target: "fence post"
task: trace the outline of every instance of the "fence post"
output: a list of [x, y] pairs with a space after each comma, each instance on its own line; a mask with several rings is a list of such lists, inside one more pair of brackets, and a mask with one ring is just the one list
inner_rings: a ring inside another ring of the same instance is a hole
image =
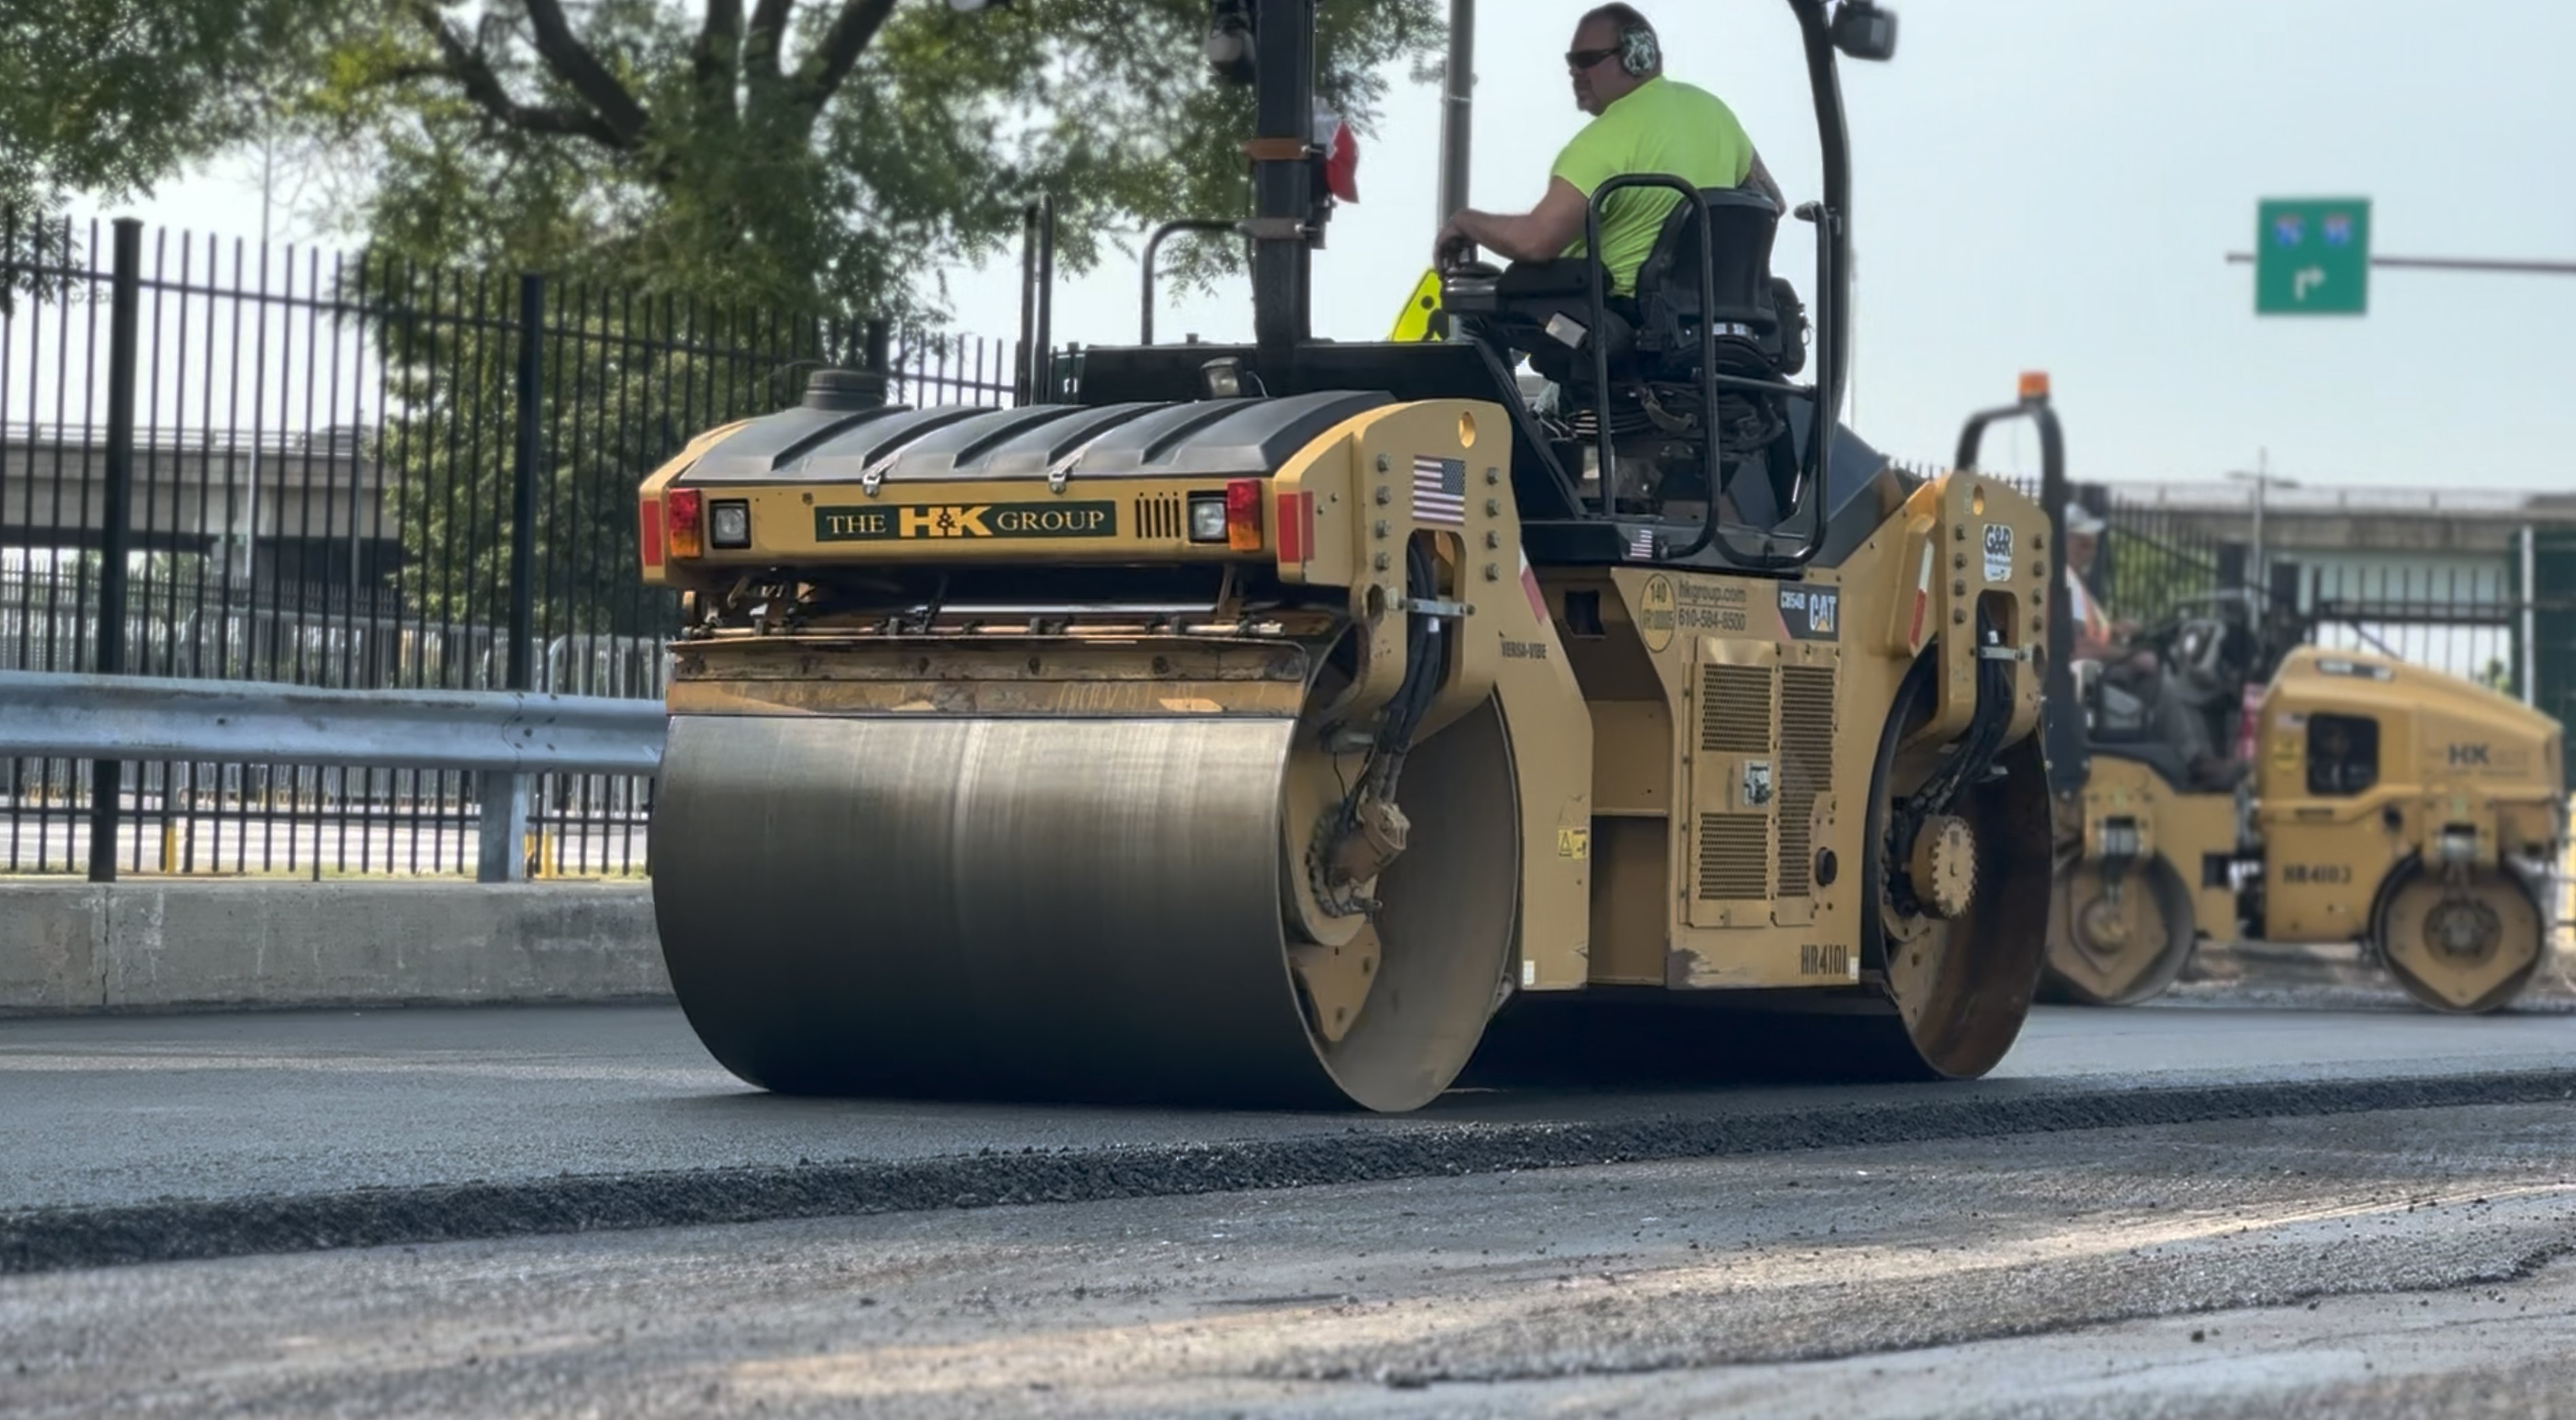
[[[544, 295], [543, 276], [531, 273], [521, 276], [516, 377], [513, 520], [509, 562], [509, 623], [505, 670], [506, 689], [525, 692], [533, 687], [533, 566], [538, 466], [543, 454], [541, 408]], [[531, 786], [529, 776], [516, 773], [486, 773], [480, 777], [478, 881], [487, 882], [523, 881], [526, 876], [526, 834]]]
[[[125, 217], [114, 222], [108, 421], [101, 537], [102, 557], [95, 668], [102, 675], [123, 674], [126, 660], [127, 560], [130, 552], [140, 263], [142, 222]], [[88, 866], [89, 882], [114, 882], [122, 789], [120, 761], [105, 759], [92, 761], [92, 804]]]
[[[2529, 645], [2536, 707], [2564, 723], [2576, 713], [2576, 529], [2550, 528], [2533, 533], [2532, 571], [2526, 603], [2533, 629]], [[2576, 758], [2562, 762], [2569, 788], [2576, 791]]]
[[2231, 541], [2219, 543], [2216, 548], [2216, 568], [2217, 590], [2222, 592], [2247, 590], [2248, 550], [2246, 544]]
[[2535, 528], [2527, 523], [2519, 529], [2517, 581], [2519, 593], [2511, 639], [2514, 649], [2513, 675], [2522, 704], [2537, 707], [2535, 584], [2536, 545]]

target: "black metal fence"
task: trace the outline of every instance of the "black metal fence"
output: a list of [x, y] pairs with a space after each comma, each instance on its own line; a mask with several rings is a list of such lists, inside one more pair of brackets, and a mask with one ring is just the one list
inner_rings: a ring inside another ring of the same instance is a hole
[[2195, 599], [2208, 597], [2225, 585], [2244, 585], [2243, 548], [2224, 545], [2172, 512], [2122, 496], [2116, 489], [2090, 486], [2078, 488], [2075, 499], [2107, 524], [2087, 585], [2116, 618], [2149, 626]]
[[[473, 273], [170, 233], [55, 222], [42, 243], [0, 220], [0, 668], [234, 678], [346, 687], [439, 687], [657, 698], [674, 603], [636, 579], [634, 485], [699, 430], [792, 403], [817, 365], [880, 363], [897, 401], [1011, 405], [1030, 380], [1024, 343], [1050, 341], [1043, 320], [1018, 343], [934, 338], [810, 312], [751, 310], [513, 273]], [[467, 873], [476, 865], [479, 787], [468, 774], [230, 764], [89, 764], [0, 760], [0, 872], [61, 872], [99, 863], [143, 873]], [[2320, 642], [2385, 651], [2514, 690], [2528, 674], [2525, 628], [2556, 605], [2509, 578], [2378, 566], [2315, 566], [2291, 589]], [[2077, 496], [2110, 524], [2089, 581], [2116, 616], [2145, 624], [2228, 585], [2273, 589], [2245, 552], [2185, 514], [2093, 486]], [[550, 775], [536, 785], [530, 857], [538, 874], [627, 874], [644, 869], [649, 781]]]
[[[753, 310], [513, 273], [474, 273], [95, 223], [54, 222], [40, 245], [12, 222], [0, 243], [0, 668], [250, 679], [325, 686], [532, 689], [586, 695], [658, 697], [675, 602], [636, 577], [634, 489], [643, 476], [704, 428], [792, 404], [815, 366], [878, 360], [897, 400], [1009, 404], [1019, 351], [998, 341], [944, 339], [811, 312]], [[473, 871], [477, 789], [472, 775], [245, 765], [91, 765], [0, 761], [0, 872], [60, 872], [82, 866], [95, 803], [119, 808], [103, 848], [127, 872], [451, 873]], [[537, 786], [532, 853], [538, 872], [587, 875], [641, 871], [648, 782], [550, 775]]]
[[2230, 589], [2251, 590], [2267, 607], [2292, 615], [2305, 641], [2327, 648], [2384, 654], [2520, 696], [2552, 651], [2533, 629], [2571, 602], [2567, 592], [2535, 580], [2513, 551], [2412, 556], [2399, 552], [2293, 550], [2276, 547], [2260, 558], [2247, 542], [2213, 536], [2207, 511], [2132, 499], [2117, 488], [2079, 488], [2078, 499], [2108, 525], [2089, 585], [2115, 616], [2148, 625], [2196, 599]]

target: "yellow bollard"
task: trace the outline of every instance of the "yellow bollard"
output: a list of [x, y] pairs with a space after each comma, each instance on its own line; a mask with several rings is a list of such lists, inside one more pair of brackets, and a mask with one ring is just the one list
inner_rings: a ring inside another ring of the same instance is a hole
[[541, 828], [532, 828], [527, 835], [524, 849], [525, 859], [530, 865], [530, 878], [555, 876], [557, 869], [554, 840]]

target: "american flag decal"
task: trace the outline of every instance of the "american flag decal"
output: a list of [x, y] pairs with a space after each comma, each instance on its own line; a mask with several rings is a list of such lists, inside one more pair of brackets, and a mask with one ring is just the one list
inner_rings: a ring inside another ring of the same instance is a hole
[[1463, 526], [1466, 484], [1464, 461], [1417, 456], [1413, 462], [1413, 494], [1414, 516], [1417, 522], [1455, 527]]
[[1639, 529], [1632, 536], [1629, 549], [1631, 556], [1638, 560], [1652, 561], [1654, 557], [1654, 532], [1650, 529]]

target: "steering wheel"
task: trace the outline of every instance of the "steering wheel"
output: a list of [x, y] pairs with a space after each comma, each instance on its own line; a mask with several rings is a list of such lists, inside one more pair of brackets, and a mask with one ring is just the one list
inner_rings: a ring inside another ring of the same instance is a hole
[[2206, 703], [2228, 688], [2229, 677], [2225, 663], [2227, 640], [2225, 623], [2214, 617], [2193, 617], [2181, 621], [2165, 658], [2177, 677], [2184, 697], [2196, 703]]
[[1502, 273], [1501, 267], [1489, 261], [1471, 258], [1468, 254], [1475, 250], [1474, 244], [1462, 238], [1454, 238], [1437, 253], [1435, 266], [1444, 283], [1455, 278], [1479, 280], [1498, 280]]

